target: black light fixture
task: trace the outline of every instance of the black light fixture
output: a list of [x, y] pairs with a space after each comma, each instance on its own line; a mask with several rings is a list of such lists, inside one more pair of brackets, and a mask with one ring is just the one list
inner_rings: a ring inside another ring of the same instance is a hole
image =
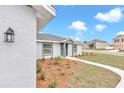
[[8, 30], [4, 33], [4, 42], [8, 42], [13, 43], [14, 41], [14, 33], [13, 28], [12, 30], [9, 26]]

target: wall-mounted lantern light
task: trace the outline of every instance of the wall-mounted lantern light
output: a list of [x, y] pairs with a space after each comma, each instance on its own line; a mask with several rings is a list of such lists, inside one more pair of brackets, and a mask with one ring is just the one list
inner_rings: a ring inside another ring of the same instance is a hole
[[14, 41], [14, 32], [9, 26], [8, 30], [4, 33], [4, 42], [9, 42], [13, 43]]

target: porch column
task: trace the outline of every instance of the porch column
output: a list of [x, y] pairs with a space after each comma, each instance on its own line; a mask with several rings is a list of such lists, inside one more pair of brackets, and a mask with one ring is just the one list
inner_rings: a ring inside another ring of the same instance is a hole
[[63, 46], [63, 54], [65, 58], [66, 55], [66, 43], [64, 43]]
[[74, 58], [74, 44], [72, 42], [72, 55]]

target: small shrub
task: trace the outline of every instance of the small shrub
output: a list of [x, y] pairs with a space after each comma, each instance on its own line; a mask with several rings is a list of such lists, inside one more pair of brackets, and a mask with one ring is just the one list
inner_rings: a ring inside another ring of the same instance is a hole
[[38, 73], [42, 70], [39, 64], [37, 62], [37, 68], [36, 66], [37, 73]]
[[95, 54], [91, 53], [89, 54], [92, 56]]
[[48, 88], [56, 88], [57, 86], [57, 81], [55, 79], [54, 81], [49, 83]]
[[74, 56], [77, 57], [77, 55]]
[[79, 63], [75, 62], [73, 63], [77, 64]]
[[58, 56], [59, 57], [55, 57], [54, 60], [54, 64], [59, 64], [59, 63], [62, 59], [62, 58]]
[[61, 71], [61, 69], [59, 68], [56, 69], [59, 71]]
[[79, 75], [75, 77], [76, 80], [80, 80], [81, 76], [80, 78], [80, 75]]
[[86, 56], [88, 56], [88, 53], [85, 53]]
[[66, 74], [63, 72], [61, 72], [60, 75], [63, 76]]
[[54, 64], [56, 65], [59, 64], [59, 60], [54, 60]]
[[67, 69], [70, 69], [72, 67], [68, 66]]
[[96, 54], [93, 54], [93, 56], [96, 56]]
[[50, 69], [51, 67], [49, 64], [48, 68]]
[[81, 57], [80, 53], [78, 56], [79, 57]]
[[66, 66], [67, 64], [67, 66], [71, 64], [67, 63]]
[[41, 80], [45, 80], [45, 76], [44, 72], [41, 72], [40, 79]]
[[43, 55], [42, 60], [43, 61], [45, 61], [45, 57]]
[[53, 60], [53, 57], [49, 58], [52, 60]]
[[82, 51], [81, 56], [85, 56], [85, 55]]

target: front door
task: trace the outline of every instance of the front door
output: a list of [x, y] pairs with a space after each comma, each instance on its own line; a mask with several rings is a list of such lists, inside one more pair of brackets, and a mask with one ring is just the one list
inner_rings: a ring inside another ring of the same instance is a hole
[[64, 45], [65, 44], [61, 43], [61, 56], [64, 56]]
[[[61, 43], [61, 56], [68, 56], [68, 44]], [[65, 45], [65, 46], [64, 47], [64, 45]]]
[[65, 52], [66, 50], [66, 56], [68, 56], [68, 45], [67, 43], [65, 49], [66, 47]]

